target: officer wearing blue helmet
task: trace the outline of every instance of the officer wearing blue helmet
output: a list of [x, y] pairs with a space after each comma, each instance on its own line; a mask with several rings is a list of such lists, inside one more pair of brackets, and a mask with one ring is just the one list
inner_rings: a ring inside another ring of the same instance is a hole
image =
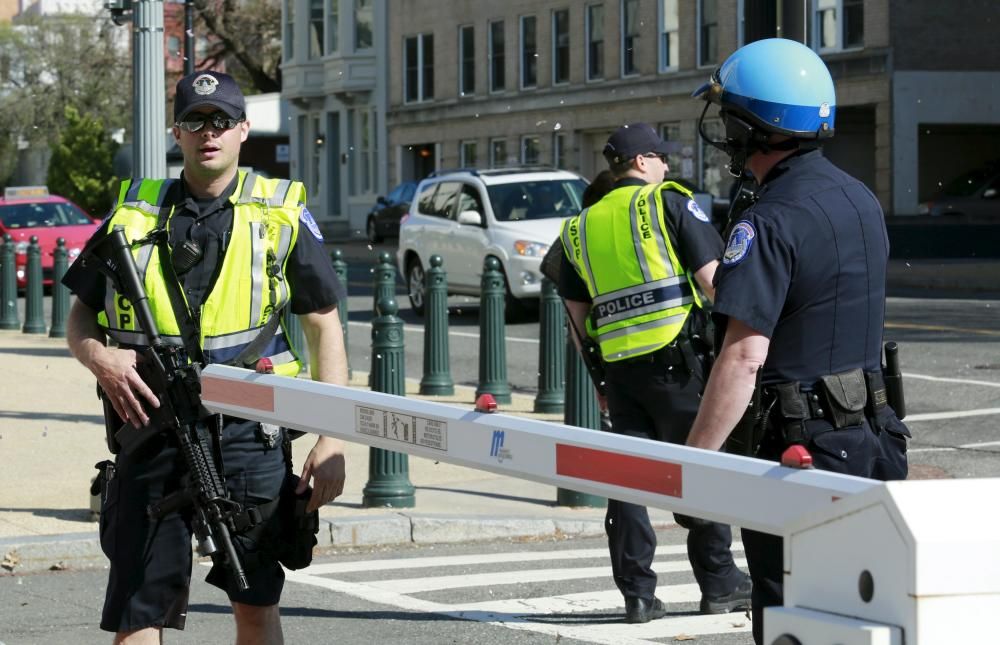
[[[881, 362], [888, 241], [883, 214], [876, 198], [863, 184], [824, 159], [819, 148], [834, 132], [835, 88], [824, 62], [806, 46], [786, 39], [768, 39], [751, 43], [733, 53], [694, 96], [719, 107], [726, 134], [725, 141], [711, 141], [699, 127], [706, 142], [725, 151], [731, 159], [730, 172], [751, 185], [754, 194], [747, 209], [730, 217], [728, 242], [715, 277], [716, 297], [714, 308], [720, 349], [687, 444], [697, 447], [728, 450], [776, 461], [790, 445], [803, 445], [811, 454], [816, 468], [884, 480], [905, 478], [907, 429], [887, 402]], [[756, 643], [763, 642], [763, 607], [782, 604], [783, 551], [781, 538], [744, 529], [742, 534], [752, 580], [753, 633]]]

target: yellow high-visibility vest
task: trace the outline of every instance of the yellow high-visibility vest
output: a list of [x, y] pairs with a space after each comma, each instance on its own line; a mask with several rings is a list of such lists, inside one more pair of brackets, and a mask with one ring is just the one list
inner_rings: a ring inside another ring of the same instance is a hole
[[564, 223], [561, 236], [566, 255], [587, 286], [593, 304], [587, 320], [587, 332], [599, 345], [605, 361], [614, 362], [653, 352], [673, 342], [679, 334], [693, 305], [702, 305], [689, 270], [681, 264], [661, 214], [665, 213], [661, 190], [671, 189], [691, 198], [691, 192], [673, 182], [641, 186], [628, 186], [615, 189], [598, 202]]
[[[274, 311], [279, 311], [291, 298], [291, 289], [285, 277], [287, 259], [299, 233], [300, 214], [306, 197], [302, 183], [281, 179], [268, 179], [240, 171], [236, 190], [230, 198], [234, 212], [233, 226], [217, 279], [200, 307], [200, 342], [206, 363], [225, 363], [235, 358], [261, 331]], [[106, 223], [108, 232], [122, 226], [129, 242], [145, 238], [156, 227], [163, 209], [171, 209], [165, 215], [165, 225], [169, 230], [174, 206], [163, 204], [172, 180], [140, 180], [122, 181], [116, 208]], [[139, 274], [147, 293], [154, 321], [164, 342], [183, 346], [180, 329], [171, 304], [156, 244], [149, 243], [132, 248]], [[114, 289], [109, 279], [103, 308], [97, 320], [108, 336], [122, 344], [147, 347], [149, 342], [135, 318], [131, 303]], [[282, 324], [260, 355], [271, 360], [275, 373], [294, 376], [301, 371], [300, 348], [294, 347]]]

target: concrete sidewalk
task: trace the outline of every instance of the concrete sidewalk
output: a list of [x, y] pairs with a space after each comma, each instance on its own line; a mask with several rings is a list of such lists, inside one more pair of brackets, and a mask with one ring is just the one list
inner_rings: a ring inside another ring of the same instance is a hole
[[[53, 568], [106, 566], [106, 561], [97, 541], [97, 526], [89, 507], [89, 487], [96, 463], [109, 457], [104, 441], [103, 421], [92, 375], [70, 356], [63, 340], [0, 330], [0, 356], [4, 360], [0, 386], [0, 561], [1, 571], [27, 572]], [[603, 534], [603, 508], [570, 508], [556, 506], [555, 487], [414, 457], [409, 460], [411, 482], [417, 487], [415, 509], [362, 509], [362, 490], [368, 478], [368, 448], [360, 444], [348, 444], [345, 494], [321, 510], [320, 546], [329, 547], [454, 542], [503, 538], [538, 538]], [[502, 406], [505, 412], [558, 421], [562, 416], [531, 414], [532, 398], [515, 394], [511, 406]], [[456, 396], [427, 398], [472, 408], [474, 389], [456, 386]], [[295, 442], [295, 462], [299, 466], [313, 443], [308, 436]], [[671, 513], [650, 508], [654, 526], [666, 526], [672, 523]], [[368, 375], [355, 371], [353, 384], [364, 388]], [[407, 383], [408, 395], [416, 396], [417, 382]]]

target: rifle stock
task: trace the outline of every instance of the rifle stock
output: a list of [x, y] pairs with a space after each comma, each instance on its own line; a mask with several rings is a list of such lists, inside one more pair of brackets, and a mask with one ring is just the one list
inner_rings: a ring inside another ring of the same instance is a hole
[[140, 352], [137, 370], [144, 381], [158, 395], [160, 408], [145, 407], [150, 419], [150, 426], [139, 429], [126, 425], [114, 435], [126, 455], [163, 429], [169, 429], [175, 434], [187, 468], [185, 487], [148, 508], [147, 513], [153, 518], [191, 507], [198, 554], [221, 558], [241, 591], [250, 587], [230, 534], [235, 530], [234, 517], [243, 510], [239, 504], [229, 499], [225, 483], [219, 473], [212, 454], [212, 438], [207, 423], [209, 416], [200, 403], [200, 367], [182, 356], [182, 348], [164, 343], [160, 336], [131, 252], [131, 247], [121, 227], [116, 228], [96, 244], [84, 250], [83, 262], [96, 261], [98, 270], [113, 282], [118, 292], [127, 298], [139, 325], [149, 342], [148, 348]]

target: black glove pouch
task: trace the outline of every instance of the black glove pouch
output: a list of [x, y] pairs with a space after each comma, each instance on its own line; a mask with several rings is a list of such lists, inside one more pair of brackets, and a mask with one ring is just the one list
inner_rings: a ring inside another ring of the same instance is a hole
[[822, 377], [821, 381], [827, 410], [826, 415], [835, 428], [845, 428], [861, 424], [864, 418], [864, 412], [867, 401], [867, 388], [863, 372], [860, 368], [849, 371]]

